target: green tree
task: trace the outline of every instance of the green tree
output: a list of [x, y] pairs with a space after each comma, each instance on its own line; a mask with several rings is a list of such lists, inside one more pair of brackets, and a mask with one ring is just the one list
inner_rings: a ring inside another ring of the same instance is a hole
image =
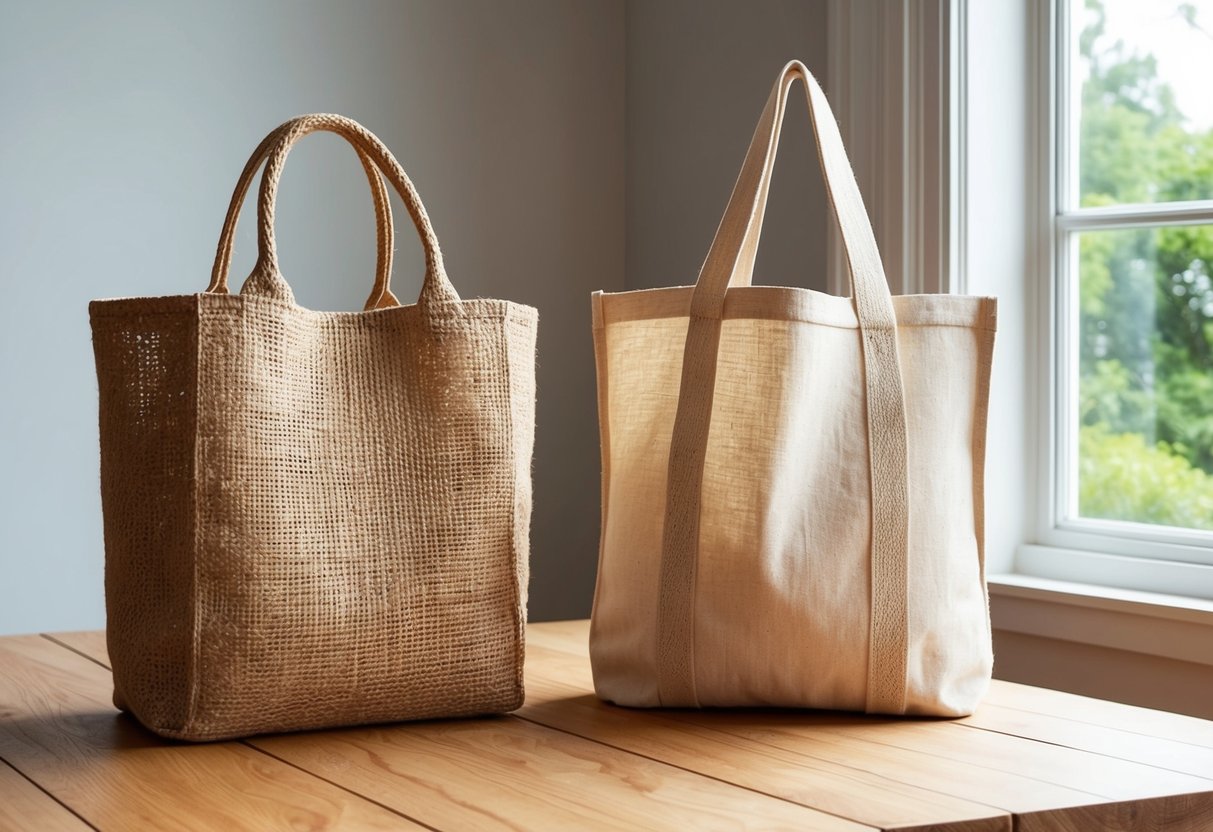
[[[1079, 238], [1080, 510], [1082, 515], [1213, 529], [1213, 279], [1213, 226], [1180, 227], [1084, 232]], [[1089, 71], [1082, 90], [1079, 173], [1080, 198], [1082, 206], [1213, 198], [1213, 130], [1191, 130], [1169, 85], [1159, 79], [1155, 56], [1134, 54], [1122, 41], [1108, 43], [1105, 11], [1100, 0], [1086, 0], [1091, 22], [1080, 33], [1079, 52]], [[1176, 4], [1176, 14], [1194, 28], [1204, 32], [1195, 5]]]
[[1172, 453], [1164, 442], [1152, 447], [1140, 435], [1132, 433], [1113, 434], [1103, 424], [1080, 428], [1079, 455], [1079, 499], [1084, 515], [1213, 531], [1213, 477], [1187, 463], [1185, 459]]

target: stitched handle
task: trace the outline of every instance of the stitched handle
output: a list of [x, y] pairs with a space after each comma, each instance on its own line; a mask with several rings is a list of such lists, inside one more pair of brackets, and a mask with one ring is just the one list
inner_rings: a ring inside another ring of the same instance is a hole
[[723, 295], [729, 285], [749, 285], [790, 91], [796, 80], [803, 80], [825, 186], [847, 252], [853, 293], [861, 326], [895, 326], [896, 321], [880, 255], [864, 203], [829, 103], [818, 82], [800, 61], [791, 61], [784, 67], [766, 103], [729, 202], [697, 281], [698, 312], [718, 315], [723, 305]]
[[[371, 187], [376, 218], [377, 256], [375, 284], [364, 306], [365, 310], [396, 306], [400, 303], [390, 289], [390, 279], [394, 250], [394, 226], [389, 194], [377, 167], [361, 148], [354, 146]], [[210, 293], [228, 294], [228, 280], [236, 230], [242, 205], [252, 180], [271, 148], [281, 138], [285, 124], [274, 130], [258, 145], [243, 169], [231, 199], [218, 245], [210, 282], [205, 291]]]
[[372, 134], [353, 120], [334, 114], [311, 114], [292, 119], [278, 128], [279, 134], [269, 151], [258, 195], [258, 260], [240, 292], [269, 296], [293, 302], [293, 295], [279, 268], [273, 225], [278, 186], [286, 158], [295, 142], [307, 134], [323, 130], [340, 135], [369, 157], [399, 193], [416, 227], [425, 251], [426, 271], [419, 300], [422, 306], [458, 302], [460, 298], [446, 276], [440, 247], [427, 213], [413, 184], [389, 150]]
[[804, 81], [824, 181], [846, 247], [863, 359], [871, 490], [871, 620], [867, 711], [899, 714], [905, 710], [908, 637], [907, 576], [909, 499], [904, 394], [897, 347], [896, 316], [872, 229], [834, 118], [823, 91], [802, 63], [793, 60], [783, 69], [764, 108], [731, 197], [694, 289], [684, 352], [679, 398], [670, 446], [666, 514], [664, 523], [657, 621], [658, 690], [661, 703], [668, 706], [698, 706], [694, 665], [694, 607], [703, 471], [712, 410], [724, 298], [730, 286], [749, 284], [789, 90], [797, 78]]

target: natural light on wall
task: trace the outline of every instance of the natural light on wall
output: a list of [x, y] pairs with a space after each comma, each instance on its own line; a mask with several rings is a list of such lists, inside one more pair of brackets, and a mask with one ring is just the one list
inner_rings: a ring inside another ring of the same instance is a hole
[[1092, 520], [1166, 527], [1191, 538], [1213, 530], [1213, 223], [1213, 92], [1213, 1], [1070, 0], [1061, 47], [1069, 62], [1059, 75], [1058, 273], [1062, 314], [1059, 320], [1059, 461], [1059, 520], [1089, 525]]

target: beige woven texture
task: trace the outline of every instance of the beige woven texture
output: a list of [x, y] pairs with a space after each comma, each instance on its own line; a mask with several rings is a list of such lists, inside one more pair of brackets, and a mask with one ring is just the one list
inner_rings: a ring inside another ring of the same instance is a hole
[[[460, 300], [446, 277], [437, 240], [416, 191], [388, 150], [368, 131], [340, 116], [312, 115], [291, 120], [270, 134], [249, 160], [232, 199], [208, 291], [192, 296], [94, 301], [90, 306], [100, 397], [101, 479], [106, 551], [107, 634], [118, 704], [161, 735], [196, 741], [351, 724], [504, 712], [521, 705], [534, 414], [535, 309], [500, 300]], [[278, 269], [272, 219], [278, 180], [292, 143], [317, 129], [338, 133], [356, 147], [371, 182], [380, 233], [376, 283], [364, 313], [322, 313], [300, 308]], [[380, 173], [396, 187], [423, 240], [427, 269], [419, 303], [401, 307], [390, 290], [391, 211]], [[246, 190], [262, 162], [258, 262], [239, 295], [226, 294], [235, 222]]]
[[[780, 73], [760, 120], [728, 207], [695, 286], [593, 296], [603, 470], [602, 539], [590, 644], [596, 690], [605, 699], [629, 706], [786, 706], [951, 716], [971, 713], [988, 685], [992, 661], [983, 549], [983, 473], [986, 415], [996, 311], [994, 299], [940, 295], [891, 297], [868, 217], [826, 97], [802, 63], [793, 61]], [[749, 285], [789, 92], [798, 79], [804, 82], [826, 185], [848, 255], [854, 297], [839, 298], [801, 289]]]

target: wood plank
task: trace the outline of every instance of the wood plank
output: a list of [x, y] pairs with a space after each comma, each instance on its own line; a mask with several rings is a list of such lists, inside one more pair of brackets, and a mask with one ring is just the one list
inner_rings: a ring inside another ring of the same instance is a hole
[[[973, 715], [956, 722], [962, 725], [1042, 741], [1116, 758], [1142, 763], [1160, 768], [1208, 778], [1213, 778], [1213, 749], [1177, 741], [1059, 717], [1007, 708], [993, 704], [985, 704]], [[1213, 789], [1213, 779], [1208, 788]]]
[[76, 832], [90, 829], [87, 825], [5, 762], [0, 759], [0, 830], [38, 830], [42, 832]]
[[[851, 766], [837, 759], [819, 758], [686, 722], [695, 713], [623, 709], [602, 703], [587, 688], [585, 662], [574, 655], [537, 646], [528, 646], [528, 699], [518, 716], [608, 745], [882, 829], [912, 829], [953, 822], [957, 829], [1010, 830], [1010, 813], [988, 805], [912, 785]], [[571, 669], [565, 674], [558, 670], [561, 661]], [[568, 684], [569, 677], [579, 679], [580, 684]]]
[[[1150, 823], [1177, 822], [1184, 818], [1190, 829], [1204, 829], [1196, 823], [1213, 809], [1213, 782], [1196, 781], [1195, 786], [1203, 791], [1190, 794], [1169, 794], [1132, 801], [1133, 814], [1125, 815], [1126, 802], [1110, 802], [1100, 792], [1108, 791], [1105, 780], [1087, 782], [1094, 792], [1082, 792], [1039, 779], [1039, 771], [1025, 765], [1022, 757], [1005, 772], [980, 764], [971, 755], [967, 761], [925, 754], [925, 743], [910, 741], [900, 754], [873, 755], [862, 746], [878, 741], [882, 729], [898, 730], [898, 723], [864, 722], [857, 716], [858, 730], [848, 737], [851, 742], [838, 742], [834, 754], [847, 762], [898, 780], [966, 797], [1013, 811], [1019, 830], [1025, 817], [1032, 817], [1047, 830], [1053, 824], [1068, 828], [1105, 830], [1151, 828]], [[840, 731], [810, 716], [801, 724], [793, 715], [768, 713], [734, 714], [724, 711], [718, 719], [715, 714], [704, 714], [711, 727], [809, 753], [828, 753]], [[1080, 752], [1087, 760], [1069, 760], [1068, 767], [1085, 764], [1099, 773], [1106, 773], [1102, 758]], [[920, 726], [919, 735], [948, 725], [928, 723]], [[965, 742], [970, 736], [960, 736], [962, 732], [934, 730]], [[1164, 787], [1168, 793], [1176, 787], [1169, 782]]]
[[590, 625], [589, 620], [567, 620], [529, 624], [527, 631], [527, 646], [533, 644], [550, 649], [560, 650], [588, 658], [589, 652], [588, 646]]
[[859, 722], [849, 726], [842, 716], [833, 725], [822, 720], [819, 730], [845, 733], [873, 741], [947, 758], [965, 765], [986, 768], [1007, 774], [1022, 774], [1038, 780], [1096, 795], [1110, 801], [1148, 798], [1173, 794], [1202, 793], [1210, 788], [1207, 780], [1034, 740], [991, 732], [981, 732], [948, 723], [893, 723], [877, 727]]
[[251, 745], [407, 814], [424, 824], [443, 829], [517, 830], [538, 828], [600, 830], [770, 829], [775, 828], [861, 832], [872, 828], [696, 774], [519, 719], [506, 717], [486, 720], [459, 720], [252, 739]]
[[[1149, 736], [1213, 749], [1213, 721], [1010, 682], [995, 679], [982, 706], [995, 705], [1038, 713]], [[532, 625], [532, 632], [528, 631], [528, 644], [588, 657], [589, 622], [583, 619]], [[1203, 768], [1193, 773], [1213, 772], [1213, 768]]]
[[85, 657], [107, 668], [111, 667], [108, 655], [105, 631], [87, 631], [65, 632], [43, 634], [43, 637]]
[[[814, 756], [861, 767], [866, 771], [910, 785], [958, 796], [1014, 812], [1033, 811], [1064, 806], [1084, 805], [1102, 800], [1099, 794], [1060, 786], [1032, 777], [952, 760], [947, 754], [931, 753], [906, 745], [886, 744], [879, 741], [884, 726], [871, 718], [800, 711], [712, 710], [708, 711], [665, 711], [669, 718]], [[588, 693], [592, 682], [583, 662], [570, 655], [566, 658], [554, 654], [561, 652], [533, 643], [531, 668], [547, 678], [569, 683], [577, 693]], [[859, 726], [856, 732], [839, 731], [832, 723], [836, 719]], [[542, 640], [544, 645], [560, 640]]]
[[[431, 825], [486, 828], [556, 824], [562, 828], [731, 828], [768, 828], [777, 823], [808, 830], [867, 830], [871, 828], [762, 795], [521, 720], [492, 720], [485, 722], [444, 722], [251, 739], [248, 744]], [[49, 637], [108, 667], [108, 656], [103, 632], [52, 633]], [[466, 778], [469, 759], [483, 769], [475, 782]], [[461, 792], [465, 800], [451, 801], [451, 794]]]
[[[696, 733], [721, 735], [809, 760], [845, 763], [857, 771], [923, 790], [955, 794], [1016, 813], [1017, 830], [1073, 830], [1200, 829], [1213, 827], [1209, 781], [1182, 772], [1205, 773], [1202, 747], [1213, 741], [1213, 722], [995, 680], [985, 706], [971, 724], [871, 718], [860, 715], [803, 712], [713, 711], [662, 711], [658, 717]], [[588, 621], [535, 623], [528, 630], [528, 719], [536, 716], [532, 707], [565, 708], [592, 690], [588, 660]], [[547, 758], [586, 761], [579, 748], [568, 749], [508, 729], [503, 736], [458, 741], [423, 739], [443, 746], [447, 766], [462, 758], [507, 754], [527, 742], [542, 748], [541, 779], [559, 774], [542, 768]], [[292, 760], [341, 783], [340, 773], [379, 766], [380, 750], [359, 739], [357, 749], [328, 759], [317, 746], [290, 751], [302, 755]], [[53, 636], [83, 655], [106, 662], [103, 633], [68, 633]], [[609, 740], [599, 714], [534, 721], [536, 726], [552, 724], [565, 730], [592, 725], [594, 739]], [[401, 729], [361, 729], [400, 735], [379, 741], [406, 764], [420, 753], [408, 743], [400, 747]], [[358, 780], [378, 789], [390, 800], [394, 775], [380, 771]], [[1040, 741], [1016, 735], [1034, 723], [1056, 729], [1067, 742], [1056, 745], [1042, 728]], [[591, 697], [579, 707], [615, 711], [648, 724], [656, 714], [603, 706]], [[603, 828], [594, 813], [565, 804], [572, 817], [595, 817], [594, 828]], [[989, 828], [986, 817], [946, 829]], [[257, 742], [307, 743], [305, 737], [279, 737]], [[679, 806], [679, 783], [662, 795]], [[867, 795], [884, 788], [866, 781]], [[614, 750], [627, 762], [643, 758]], [[1035, 713], [1055, 719], [1036, 722]], [[621, 795], [617, 801], [623, 805], [634, 799]], [[626, 783], [642, 782], [632, 773]], [[1112, 730], [1090, 732], [1092, 725]], [[650, 760], [664, 770], [679, 770]], [[516, 817], [512, 808], [501, 819]]]
[[[995, 731], [1195, 775], [1204, 778], [1213, 778], [1213, 755], [1203, 750], [1206, 739], [1213, 747], [1213, 723], [1209, 721], [995, 680], [987, 700], [973, 717], [953, 722]], [[588, 621], [567, 621], [535, 626], [536, 634], [528, 640], [539, 647], [576, 655], [588, 652]], [[1143, 735], [1142, 726], [1162, 729], [1165, 736]], [[1164, 780], [1153, 794], [1165, 793], [1176, 783]], [[583, 672], [575, 683], [592, 688], [592, 679]], [[1045, 718], [1015, 713], [1024, 709]], [[1134, 783], [1143, 784], [1139, 777], [1133, 777]], [[1107, 730], [1084, 726], [1104, 726]], [[579, 668], [573, 664], [564, 670]]]
[[1074, 810], [1062, 816], [1049, 813], [1026, 815], [1016, 819], [1016, 832], [1142, 832], [1206, 832], [1213, 827], [1213, 813], [1208, 804], [1190, 796], [1173, 797], [1117, 803]]
[[674, 718], [691, 725], [726, 733], [819, 759], [840, 761], [873, 774], [913, 786], [969, 799], [1017, 814], [1099, 803], [1105, 799], [1102, 795], [1062, 786], [1021, 773], [1001, 771], [960, 761], [914, 748], [881, 743], [877, 732], [886, 726], [875, 722], [863, 724], [854, 734], [836, 730], [811, 715], [806, 717], [792, 713], [720, 711], [700, 714], [671, 714]]
[[1213, 722], [1195, 717], [1102, 700], [1070, 693], [999, 680], [994, 680], [985, 701], [990, 704], [1109, 727], [1209, 748], [1213, 748]]
[[762, 745], [723, 733], [713, 736], [702, 730], [653, 714], [621, 716], [589, 696], [524, 706], [520, 716], [634, 753], [871, 826], [889, 830], [935, 828], [1010, 831], [1011, 815], [999, 809], [900, 783], [841, 763], [810, 758], [797, 752]]
[[[888, 779], [965, 798], [1004, 809], [1019, 816], [1051, 817], [1058, 822], [1075, 815], [1088, 822], [1101, 816], [1114, 829], [1120, 808], [1098, 809], [1119, 800], [1155, 798], [1141, 817], [1171, 817], [1179, 806], [1195, 805], [1194, 813], [1213, 802], [1212, 783], [1204, 779], [1033, 740], [967, 728], [950, 721], [904, 720], [827, 712], [710, 710], [662, 712], [663, 718], [707, 731], [723, 732], [823, 760], [841, 761]], [[579, 695], [589, 700], [590, 678], [583, 661], [572, 654], [536, 646], [528, 650], [529, 703], [566, 702]], [[605, 741], [603, 735], [566, 719], [559, 726]], [[646, 712], [623, 711], [625, 720]], [[875, 751], [878, 745], [887, 745], [893, 753]], [[612, 706], [596, 705], [607, 714]], [[1173, 797], [1193, 793], [1200, 797]]]
[[[1120, 800], [1205, 791], [1211, 786], [1208, 780], [1050, 743], [971, 728], [952, 720], [895, 719], [828, 711], [775, 711], [764, 717], [760, 711], [662, 711], [687, 723], [711, 726], [711, 719], [764, 719], [782, 726], [799, 726], [799, 732], [835, 733], [958, 761], [967, 766], [985, 767], [1010, 774], [1029, 773], [1035, 779], [1113, 800]], [[592, 692], [592, 676], [586, 663], [571, 653], [535, 646], [528, 648], [528, 699], [557, 698]], [[552, 690], [536, 685], [547, 680], [568, 686]]]
[[118, 829], [172, 827], [197, 830], [291, 828], [324, 829], [396, 829], [421, 827], [390, 811], [240, 743], [187, 745], [162, 741], [110, 706], [111, 678], [103, 667], [39, 636], [0, 638], [0, 756], [93, 826]]

